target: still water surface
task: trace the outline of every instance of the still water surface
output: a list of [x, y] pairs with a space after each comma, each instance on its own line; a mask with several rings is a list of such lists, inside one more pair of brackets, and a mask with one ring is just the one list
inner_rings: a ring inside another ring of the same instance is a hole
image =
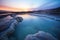
[[[18, 15], [22, 17], [23, 17], [23, 21], [18, 24], [15, 31], [15, 35], [17, 39], [18, 40], [24, 40], [27, 35], [30, 34], [34, 34], [39, 31], [44, 31], [50, 33], [57, 38], [59, 38], [60, 32], [60, 22], [58, 21], [57, 21], [44, 17], [35, 16], [27, 14], [23, 14], [25, 15]], [[47, 14], [47, 16], [48, 16], [48, 15]]]

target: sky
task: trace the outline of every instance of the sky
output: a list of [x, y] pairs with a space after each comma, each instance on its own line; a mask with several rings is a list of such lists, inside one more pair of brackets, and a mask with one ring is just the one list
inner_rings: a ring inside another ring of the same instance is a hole
[[0, 10], [4, 9], [5, 10], [9, 10], [22, 11], [35, 10], [39, 10], [50, 9], [58, 7], [60, 7], [60, 0], [0, 0]]

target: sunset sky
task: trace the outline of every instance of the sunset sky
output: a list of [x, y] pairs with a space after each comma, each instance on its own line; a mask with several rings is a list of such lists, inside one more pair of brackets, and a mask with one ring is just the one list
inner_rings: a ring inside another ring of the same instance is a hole
[[49, 9], [53, 8], [60, 7], [60, 0], [0, 0], [0, 10], [4, 10], [13, 11], [25, 11], [34, 10], [38, 10], [39, 9], [40, 10], [45, 9]]

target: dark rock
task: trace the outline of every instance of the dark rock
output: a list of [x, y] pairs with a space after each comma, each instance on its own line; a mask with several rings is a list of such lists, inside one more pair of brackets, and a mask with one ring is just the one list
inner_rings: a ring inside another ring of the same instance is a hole
[[23, 18], [21, 17], [17, 17], [15, 18], [18, 22], [22, 22], [23, 20]]

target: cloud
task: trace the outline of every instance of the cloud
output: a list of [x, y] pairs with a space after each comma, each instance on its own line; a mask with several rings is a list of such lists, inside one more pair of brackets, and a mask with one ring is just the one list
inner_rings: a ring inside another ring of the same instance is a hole
[[[55, 8], [60, 7], [60, 0], [0, 0], [0, 7], [1, 5], [10, 7], [15, 8], [17, 8], [16, 10], [13, 10], [12, 11], [29, 11], [32, 10], [30, 11], [35, 10], [42, 10], [51, 9]], [[11, 9], [6, 9], [9, 10], [10, 10], [11, 12]], [[18, 9], [19, 9], [21, 10], [17, 10]]]
[[43, 31], [39, 31], [39, 32], [34, 34], [30, 34], [27, 36], [26, 36], [25, 40], [58, 40], [49, 33]]

